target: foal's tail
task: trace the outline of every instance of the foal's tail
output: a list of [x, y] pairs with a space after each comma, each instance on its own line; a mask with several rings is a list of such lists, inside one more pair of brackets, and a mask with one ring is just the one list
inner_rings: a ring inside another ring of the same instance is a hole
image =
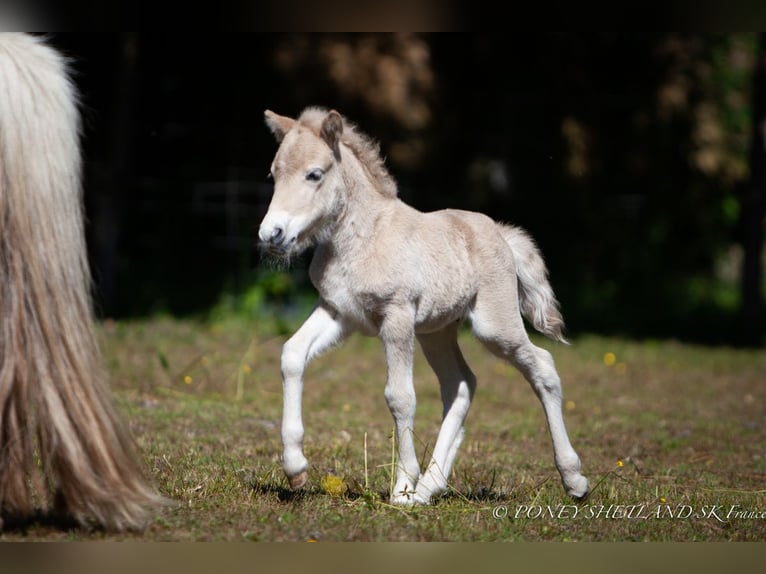
[[0, 34], [0, 526], [3, 512], [22, 517], [51, 506], [81, 523], [117, 530], [142, 528], [161, 499], [145, 476], [129, 431], [114, 407], [93, 329], [89, 271], [84, 237], [80, 182], [79, 121], [75, 93], [62, 58], [36, 38], [24, 34]]
[[513, 251], [519, 288], [519, 296], [522, 314], [531, 322], [535, 329], [552, 339], [568, 344], [562, 333], [564, 322], [556, 299], [548, 279], [548, 273], [542, 255], [531, 237], [520, 228], [508, 225], [498, 224], [503, 237]]

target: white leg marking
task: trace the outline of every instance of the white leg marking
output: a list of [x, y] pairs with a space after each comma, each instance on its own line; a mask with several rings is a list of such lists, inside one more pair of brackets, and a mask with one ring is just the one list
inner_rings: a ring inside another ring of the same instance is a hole
[[307, 477], [308, 462], [303, 453], [303, 443], [304, 431], [301, 412], [302, 405], [303, 374], [310, 359], [340, 341], [347, 333], [342, 322], [321, 302], [299, 329], [284, 345], [281, 360], [283, 383], [283, 417], [282, 424], [283, 462], [284, 470], [293, 488], [298, 488], [305, 484]]
[[542, 404], [548, 424], [549, 430], [553, 445], [555, 463], [560, 474], [566, 493], [576, 498], [583, 498], [589, 491], [588, 481], [581, 473], [580, 459], [571, 445], [565, 426], [562, 413], [562, 392], [560, 380], [550, 353], [529, 343], [516, 350], [513, 361], [531, 385]]
[[469, 409], [476, 385], [475, 377], [464, 360], [457, 343], [457, 326], [451, 326], [443, 331], [419, 337], [425, 356], [439, 379], [443, 404], [443, 420], [430, 462], [416, 488], [415, 502], [422, 504], [429, 504], [432, 496], [446, 490], [452, 467], [464, 434], [463, 425]]
[[589, 493], [588, 480], [581, 474], [580, 460], [570, 443], [563, 419], [562, 410], [562, 392], [560, 380], [552, 357], [549, 352], [534, 345], [530, 342], [517, 308], [511, 308], [504, 310], [494, 301], [490, 300], [490, 304], [476, 309], [473, 315], [473, 330], [477, 337], [496, 355], [509, 361], [517, 367], [532, 387], [542, 404], [546, 417], [554, 451], [554, 459], [565, 489], [568, 494], [576, 498], [582, 498]]
[[393, 308], [385, 317], [380, 333], [384, 345], [387, 364], [387, 381], [385, 389], [385, 398], [395, 422], [397, 439], [399, 447], [399, 456], [395, 486], [391, 496], [391, 503], [409, 506], [414, 503], [415, 488], [420, 475], [414, 442], [414, 418], [416, 407], [416, 400], [413, 382], [414, 318], [414, 311], [410, 309]]

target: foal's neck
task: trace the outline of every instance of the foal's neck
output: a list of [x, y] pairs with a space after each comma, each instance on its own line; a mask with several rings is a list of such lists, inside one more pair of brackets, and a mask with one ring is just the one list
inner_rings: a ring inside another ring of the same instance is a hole
[[349, 150], [345, 155], [342, 163], [338, 165], [343, 171], [344, 188], [342, 192], [344, 204], [343, 208], [336, 222], [335, 230], [330, 239], [336, 254], [359, 248], [361, 242], [369, 242], [375, 234], [385, 213], [391, 210], [392, 206], [399, 201], [396, 197], [386, 197], [376, 189], [375, 184], [353, 153]]

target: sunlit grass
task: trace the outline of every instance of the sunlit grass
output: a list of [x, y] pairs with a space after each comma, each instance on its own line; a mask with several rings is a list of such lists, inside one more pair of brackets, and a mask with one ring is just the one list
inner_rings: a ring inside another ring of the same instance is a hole
[[[569, 347], [535, 339], [552, 351], [564, 384], [566, 424], [593, 490], [588, 500], [577, 504], [566, 497], [556, 473], [542, 409], [520, 374], [487, 353], [465, 332], [460, 343], [480, 383], [448, 492], [426, 508], [401, 509], [387, 504], [392, 474], [392, 422], [383, 397], [385, 367], [381, 344], [358, 336], [312, 363], [306, 375], [304, 416], [310, 483], [302, 493], [289, 492], [280, 465], [281, 384], [278, 359], [285, 336], [270, 336], [268, 329], [238, 319], [198, 322], [161, 319], [103, 325], [102, 345], [119, 405], [129, 420], [152, 479], [173, 504], [159, 512], [145, 534], [119, 536], [79, 531], [63, 532], [44, 525], [31, 525], [25, 532], [5, 531], [0, 539], [92, 539], [306, 541], [351, 540], [762, 540], [766, 537], [766, 518], [745, 518], [742, 512], [766, 510], [766, 389], [763, 384], [766, 356], [762, 352], [700, 347], [661, 341], [636, 342], [602, 337], [580, 337]], [[442, 411], [436, 379], [419, 353], [414, 367], [419, 409], [414, 432], [419, 456], [425, 462], [433, 448]]]

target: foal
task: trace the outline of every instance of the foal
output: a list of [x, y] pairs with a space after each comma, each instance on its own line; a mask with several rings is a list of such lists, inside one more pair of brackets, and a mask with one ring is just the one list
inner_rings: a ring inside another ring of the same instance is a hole
[[[433, 496], [444, 491], [464, 432], [463, 425], [477, 384], [457, 345], [458, 327], [464, 318], [470, 319], [475, 336], [492, 352], [518, 367], [542, 402], [553, 443], [555, 462], [567, 493], [577, 499], [588, 495], [588, 481], [580, 472], [580, 461], [568, 438], [562, 416], [560, 382], [551, 354], [531, 343], [524, 328], [521, 312], [545, 335], [563, 342], [562, 322], [542, 258], [530, 237], [518, 228], [501, 225], [482, 214], [456, 210], [422, 213], [398, 200], [396, 184], [384, 166], [376, 145], [337, 112], [308, 107], [297, 120], [265, 111], [266, 122], [280, 144], [270, 171], [275, 183], [274, 195], [258, 234], [265, 250], [285, 259], [315, 243], [316, 250], [308, 272], [321, 297], [312, 314], [284, 346], [281, 360], [284, 391], [282, 434], [285, 472], [294, 490], [307, 483], [308, 462], [302, 451], [304, 431], [301, 415], [303, 373], [310, 359], [356, 331], [382, 338], [387, 364], [386, 400], [395, 421], [399, 453], [396, 482], [390, 501], [399, 505], [428, 504]], [[416, 337], [440, 382], [444, 418], [429, 464], [421, 475], [412, 436], [416, 401], [413, 383], [413, 350]]]

